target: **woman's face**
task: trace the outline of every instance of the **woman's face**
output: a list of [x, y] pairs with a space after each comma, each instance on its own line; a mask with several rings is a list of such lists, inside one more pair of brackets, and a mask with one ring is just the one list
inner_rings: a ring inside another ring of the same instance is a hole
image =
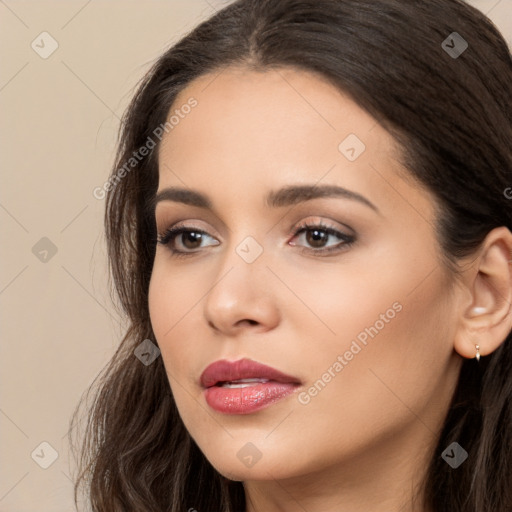
[[[201, 77], [181, 92], [172, 109], [174, 117], [159, 151], [159, 200], [156, 209], [157, 230], [167, 245], [158, 243], [150, 286], [149, 307], [153, 327], [180, 416], [195, 442], [218, 471], [234, 480], [284, 479], [337, 466], [354, 468], [379, 461], [415, 460], [440, 427], [458, 377], [461, 360], [453, 349], [454, 299], [447, 274], [441, 266], [434, 230], [434, 198], [415, 182], [402, 180], [392, 137], [370, 116], [347, 97], [316, 75], [291, 69], [257, 72], [233, 68]], [[256, 383], [205, 390], [201, 382], [202, 372], [217, 360], [237, 361], [245, 357], [293, 377], [294, 384]], [[170, 189], [185, 189], [203, 197], [205, 204], [187, 204], [186, 195], [172, 193]], [[184, 226], [189, 232], [164, 239], [167, 229]], [[328, 187], [340, 187], [348, 192], [329, 193]]]

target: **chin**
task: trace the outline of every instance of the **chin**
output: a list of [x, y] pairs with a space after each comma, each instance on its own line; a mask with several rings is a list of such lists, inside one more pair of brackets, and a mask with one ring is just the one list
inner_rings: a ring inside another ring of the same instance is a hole
[[264, 480], [278, 480], [290, 478], [296, 475], [288, 463], [283, 464], [282, 457], [273, 458], [278, 454], [274, 453], [274, 457], [270, 455], [268, 457], [262, 456], [262, 458], [252, 465], [246, 466], [244, 462], [239, 460], [238, 456], [234, 454], [234, 460], [228, 461], [225, 455], [223, 459], [215, 458], [209, 460], [216, 471], [226, 478], [233, 481]]

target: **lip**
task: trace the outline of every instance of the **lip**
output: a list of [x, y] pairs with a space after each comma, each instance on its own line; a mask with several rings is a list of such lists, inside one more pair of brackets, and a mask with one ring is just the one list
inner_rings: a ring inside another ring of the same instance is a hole
[[205, 389], [215, 385], [220, 382], [228, 382], [242, 379], [255, 378], [259, 378], [282, 383], [297, 384], [301, 383], [298, 378], [285, 374], [271, 367], [247, 358], [244, 358], [236, 361], [220, 360], [209, 365], [203, 372], [200, 379], [201, 384]]
[[[209, 365], [202, 373], [200, 379], [206, 401], [210, 407], [219, 412], [230, 414], [248, 414], [267, 407], [279, 401], [295, 391], [301, 383], [298, 378], [283, 373], [273, 368], [249, 359], [245, 358], [237, 361], [219, 360]], [[251, 378], [258, 379], [264, 379], [268, 382], [252, 383], [244, 387], [235, 388], [223, 387], [219, 384], [228, 382]]]

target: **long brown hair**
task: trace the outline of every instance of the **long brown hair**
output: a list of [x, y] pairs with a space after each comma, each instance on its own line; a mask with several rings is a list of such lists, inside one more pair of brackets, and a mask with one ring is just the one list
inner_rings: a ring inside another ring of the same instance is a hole
[[[111, 274], [115, 292], [128, 322], [128, 329], [115, 355], [88, 391], [94, 393], [78, 458], [79, 468], [75, 486], [75, 502], [81, 489], [94, 512], [196, 510], [200, 511], [239, 512], [246, 510], [243, 484], [222, 477], [205, 458], [184, 427], [174, 401], [161, 357], [147, 367], [134, 356], [134, 349], [145, 339], [155, 340], [148, 313], [148, 289], [155, 251], [156, 233], [154, 214], [150, 207], [158, 184], [158, 142], [148, 155], [123, 173], [119, 171], [167, 119], [177, 94], [197, 77], [233, 64], [260, 70], [288, 66], [321, 74], [372, 115], [401, 143], [404, 164], [411, 175], [435, 194], [442, 207], [437, 219], [437, 234], [447, 267], [457, 273], [457, 259], [474, 253], [490, 230], [501, 225], [512, 229], [512, 203], [504, 191], [512, 185], [512, 63], [509, 48], [497, 29], [482, 13], [458, 0], [238, 0], [202, 23], [163, 54], [141, 82], [123, 119], [116, 159], [106, 195], [105, 225]], [[512, 338], [510, 334], [501, 346], [478, 364], [473, 360], [464, 360], [459, 381], [425, 480], [425, 504], [437, 512], [503, 512], [512, 510]], [[469, 459], [455, 471], [440, 457], [443, 450], [455, 440], [469, 452]], [[469, 45], [459, 56], [452, 53], [454, 32], [460, 35], [458, 51]]]

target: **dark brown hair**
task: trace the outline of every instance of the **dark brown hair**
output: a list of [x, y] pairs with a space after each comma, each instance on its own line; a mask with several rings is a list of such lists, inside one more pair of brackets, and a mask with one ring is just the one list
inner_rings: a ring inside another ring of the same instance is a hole
[[[120, 180], [118, 171], [144, 143], [157, 127], [165, 123], [177, 94], [199, 76], [233, 65], [261, 71], [285, 66], [316, 73], [339, 88], [375, 118], [394, 136], [402, 148], [403, 162], [411, 177], [432, 191], [441, 206], [435, 227], [446, 267], [456, 274], [458, 259], [473, 254], [490, 230], [501, 225], [512, 229], [512, 207], [504, 192], [512, 183], [512, 63], [509, 48], [497, 29], [481, 12], [457, 0], [238, 0], [202, 23], [163, 54], [141, 82], [123, 119], [116, 160], [111, 176], [113, 185], [106, 196], [106, 235], [113, 284], [129, 326], [117, 352], [89, 391], [95, 390], [79, 455], [80, 465], [75, 487], [75, 500], [83, 485], [87, 499], [95, 512], [140, 511], [182, 511], [194, 508], [199, 511], [240, 512], [245, 510], [244, 484], [226, 479], [211, 466], [187, 432], [178, 414], [161, 357], [146, 367], [132, 353], [143, 339], [154, 339], [148, 311], [148, 288], [155, 251], [156, 233], [154, 213], [149, 206], [158, 186], [158, 145]], [[479, 362], [464, 360], [459, 381], [425, 480], [425, 504], [437, 512], [503, 512], [512, 510], [512, 342], [510, 334], [500, 347]], [[455, 440], [470, 453], [466, 462], [454, 470], [440, 457], [443, 450]], [[469, 44], [466, 50], [455, 59], [442, 44], [455, 31]]]

